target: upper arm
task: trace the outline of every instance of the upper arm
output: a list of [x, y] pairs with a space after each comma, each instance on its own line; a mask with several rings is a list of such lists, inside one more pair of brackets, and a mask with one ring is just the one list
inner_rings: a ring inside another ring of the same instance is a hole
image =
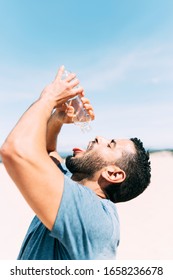
[[45, 155], [41, 157], [31, 161], [23, 160], [22, 158], [18, 158], [15, 160], [10, 160], [6, 166], [7, 170], [24, 197], [30, 206], [39, 218], [48, 229], [51, 230], [53, 226], [60, 204], [63, 191], [64, 181], [64, 176], [63, 174], [48, 155]]

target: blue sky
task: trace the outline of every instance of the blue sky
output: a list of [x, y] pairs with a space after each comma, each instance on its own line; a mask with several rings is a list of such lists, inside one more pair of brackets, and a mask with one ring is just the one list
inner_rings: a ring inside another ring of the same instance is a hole
[[77, 73], [86, 94], [95, 109], [96, 118], [92, 125], [92, 131], [84, 134], [74, 125], [64, 125], [58, 146], [62, 150], [69, 150], [75, 146], [85, 147], [88, 141], [99, 135], [109, 138], [127, 138], [136, 136], [142, 139], [146, 148], [173, 148], [173, 31], [173, 1], [147, 0], [109, 0], [105, 1], [91, 0], [83, 1], [79, 0], [67, 1], [51, 0], [47, 1], [41, 0], [0, 0], [0, 7], [0, 131], [0, 146], [23, 112], [38, 98], [45, 85], [52, 81], [60, 65], [64, 64], [66, 68]]

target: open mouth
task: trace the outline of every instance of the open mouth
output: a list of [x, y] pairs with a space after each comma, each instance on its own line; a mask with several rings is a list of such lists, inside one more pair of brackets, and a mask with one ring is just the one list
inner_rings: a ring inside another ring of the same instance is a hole
[[74, 155], [78, 154], [82, 152], [86, 152], [84, 151], [86, 150], [76, 147], [72, 149], [74, 150], [73, 151]]
[[86, 149], [87, 150], [83, 149], [77, 147], [73, 148], [73, 151], [74, 155], [81, 153], [83, 153], [92, 149], [94, 145], [95, 141], [90, 141]]

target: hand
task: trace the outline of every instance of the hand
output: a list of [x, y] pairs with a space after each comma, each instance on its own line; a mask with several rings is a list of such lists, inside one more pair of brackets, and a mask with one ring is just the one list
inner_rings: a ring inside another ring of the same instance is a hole
[[57, 107], [61, 106], [64, 103], [69, 99], [74, 97], [77, 95], [85, 96], [84, 95], [83, 89], [80, 85], [79, 87], [79, 82], [77, 78], [76, 79], [76, 74], [72, 73], [69, 74], [68, 77], [62, 80], [62, 77], [61, 79], [64, 70], [64, 66], [61, 66], [59, 70], [58, 71], [57, 76], [56, 76], [54, 81], [46, 87], [45, 88], [42, 93], [40, 97], [40, 99], [45, 100], [45, 101], [50, 103], [54, 108]]
[[[63, 124], [64, 123], [73, 123], [73, 119], [75, 115], [74, 112], [74, 108], [72, 106], [64, 104], [62, 104], [62, 106], [57, 108], [51, 117], [55, 122], [59, 122]], [[88, 98], [82, 97], [81, 99], [83, 103], [84, 108], [85, 108], [90, 116], [91, 120], [94, 120], [95, 118], [94, 111], [92, 106]]]

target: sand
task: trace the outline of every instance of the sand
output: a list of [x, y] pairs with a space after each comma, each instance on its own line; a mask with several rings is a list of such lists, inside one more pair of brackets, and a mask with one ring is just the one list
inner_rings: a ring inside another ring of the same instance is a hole
[[[151, 259], [156, 260], [168, 260], [173, 259], [173, 220], [172, 216], [173, 212], [173, 205], [172, 201], [173, 193], [173, 153], [164, 151], [164, 152], [153, 153], [151, 156], [152, 172], [152, 181], [149, 187], [142, 195], [135, 199], [125, 203], [117, 204], [121, 226], [121, 239], [117, 255], [117, 260], [132, 260], [136, 259], [140, 260], [144, 259], [147, 260]], [[0, 165], [0, 205], [1, 209], [0, 214], [1, 225], [0, 242], [0, 260], [15, 260], [18, 254], [23, 239], [31, 220], [34, 215], [33, 211], [28, 206], [10, 178], [7, 173], [2, 163]]]

